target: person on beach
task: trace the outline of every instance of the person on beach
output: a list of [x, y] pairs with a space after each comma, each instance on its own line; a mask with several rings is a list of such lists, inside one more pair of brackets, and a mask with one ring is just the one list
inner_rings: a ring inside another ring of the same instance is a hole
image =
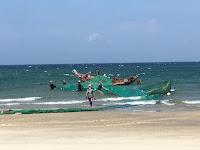
[[82, 91], [82, 88], [84, 88], [81, 84], [80, 79], [78, 82], [78, 91]]
[[86, 99], [88, 99], [90, 103], [91, 108], [92, 106], [92, 102], [95, 95], [94, 96], [94, 92], [92, 88], [91, 84], [88, 85], [89, 88], [86, 92]]
[[64, 79], [63, 81], [63, 85], [65, 88], [66, 84], [66, 81]]
[[52, 90], [56, 88], [56, 87], [53, 83], [53, 81], [50, 81], [50, 89]]
[[102, 85], [102, 81], [101, 81], [99, 86], [98, 87], [98, 92], [102, 95], [104, 95], [102, 91], [101, 90], [102, 88], [106, 90], [109, 90]]
[[99, 71], [99, 67], [97, 67], [95, 73], [97, 75], [99, 75], [100, 69]]

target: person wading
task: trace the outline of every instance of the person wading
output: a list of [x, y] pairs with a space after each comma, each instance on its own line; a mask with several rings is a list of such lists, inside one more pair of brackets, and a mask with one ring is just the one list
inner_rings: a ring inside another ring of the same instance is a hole
[[88, 99], [90, 103], [91, 108], [92, 106], [92, 102], [94, 98], [95, 94], [94, 96], [94, 92], [92, 88], [91, 84], [88, 85], [89, 89], [87, 89], [86, 94], [86, 99]]
[[78, 84], [78, 91], [82, 91], [82, 88], [84, 88], [81, 84], [79, 79]]
[[53, 81], [50, 81], [50, 89], [52, 90], [56, 88], [56, 87], [53, 83]]
[[107, 89], [102, 85], [102, 81], [101, 81], [99, 86], [98, 87], [98, 92], [102, 95], [104, 95], [102, 91], [101, 90], [102, 88], [106, 90], [109, 90]]

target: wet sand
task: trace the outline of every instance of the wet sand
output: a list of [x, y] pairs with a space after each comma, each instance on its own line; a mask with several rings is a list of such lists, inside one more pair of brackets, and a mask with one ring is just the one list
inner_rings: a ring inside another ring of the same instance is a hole
[[36, 114], [24, 115], [20, 114], [8, 115], [0, 115], [0, 148], [8, 150], [13, 149], [17, 150], [34, 149], [46, 149], [50, 150], [63, 149], [99, 149], [114, 149], [118, 150], [125, 149], [135, 149], [139, 150], [152, 149], [156, 150], [161, 149], [167, 150], [171, 149], [180, 150], [199, 150], [200, 146], [200, 111], [170, 112], [119, 112], [98, 111], [94, 112], [84, 112], [40, 114]]

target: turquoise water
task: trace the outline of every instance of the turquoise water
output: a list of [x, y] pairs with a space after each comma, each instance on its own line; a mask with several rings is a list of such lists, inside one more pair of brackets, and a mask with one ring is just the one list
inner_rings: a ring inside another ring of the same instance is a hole
[[[142, 80], [142, 85], [147, 85], [166, 80], [171, 80], [172, 86], [171, 95], [160, 95], [148, 100], [144, 100], [138, 97], [130, 97], [128, 98], [118, 97], [111, 95], [106, 95], [102, 96], [96, 92], [96, 98], [93, 103], [94, 108], [105, 107], [110, 107], [110, 109], [120, 111], [168, 111], [191, 110], [199, 109], [200, 105], [200, 62], [164, 62], [162, 63], [126, 63], [118, 64], [120, 63], [108, 64], [73, 64], [51, 65], [10, 65], [0, 66], [0, 110], [15, 109], [46, 109], [67, 108], [76, 107], [85, 108], [89, 107], [89, 103], [85, 98], [85, 92], [53, 90], [50, 90], [49, 85], [50, 80], [54, 81], [54, 84], [58, 86], [62, 86], [62, 81], [66, 80], [67, 84], [77, 83], [78, 79], [71, 70], [75, 69], [82, 74], [90, 71], [94, 73], [96, 68], [100, 67], [100, 75], [105, 74], [111, 78], [115, 76], [119, 73], [121, 78], [127, 77], [133, 75], [139, 75], [139, 79]], [[130, 88], [135, 88], [138, 86], [134, 83], [128, 86]]]

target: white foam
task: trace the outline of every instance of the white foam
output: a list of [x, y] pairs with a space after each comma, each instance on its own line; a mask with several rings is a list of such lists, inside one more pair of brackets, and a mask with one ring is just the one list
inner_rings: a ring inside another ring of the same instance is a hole
[[76, 75], [64, 74], [66, 76], [74, 76]]
[[176, 90], [174, 89], [170, 89], [171, 92], [174, 92]]
[[95, 101], [115, 101], [128, 100], [137, 100], [141, 99], [141, 96], [136, 96], [134, 97], [123, 97], [109, 98], [99, 99]]
[[42, 97], [27, 97], [25, 98], [21, 98], [7, 99], [0, 99], [0, 102], [6, 102], [19, 101], [32, 101], [40, 99], [42, 99]]
[[80, 101], [75, 100], [71, 101], [65, 101], [51, 102], [45, 102], [33, 103], [31, 104], [39, 105], [43, 105], [41, 104], [46, 105], [50, 105], [63, 104], [76, 104], [85, 102], [87, 101]]
[[150, 101], [135, 101], [125, 102], [121, 102], [113, 103], [113, 105], [154, 105], [158, 102], [156, 100], [152, 100]]
[[3, 105], [10, 105], [8, 106], [13, 105], [20, 105], [20, 103], [8, 103], [4, 104], [0, 104]]
[[189, 104], [200, 104], [200, 100], [195, 100], [191, 101], [183, 101], [184, 103]]
[[172, 105], [176, 105], [173, 103], [169, 103], [169, 100], [165, 100], [161, 101], [161, 103], [167, 105], [171, 106]]

